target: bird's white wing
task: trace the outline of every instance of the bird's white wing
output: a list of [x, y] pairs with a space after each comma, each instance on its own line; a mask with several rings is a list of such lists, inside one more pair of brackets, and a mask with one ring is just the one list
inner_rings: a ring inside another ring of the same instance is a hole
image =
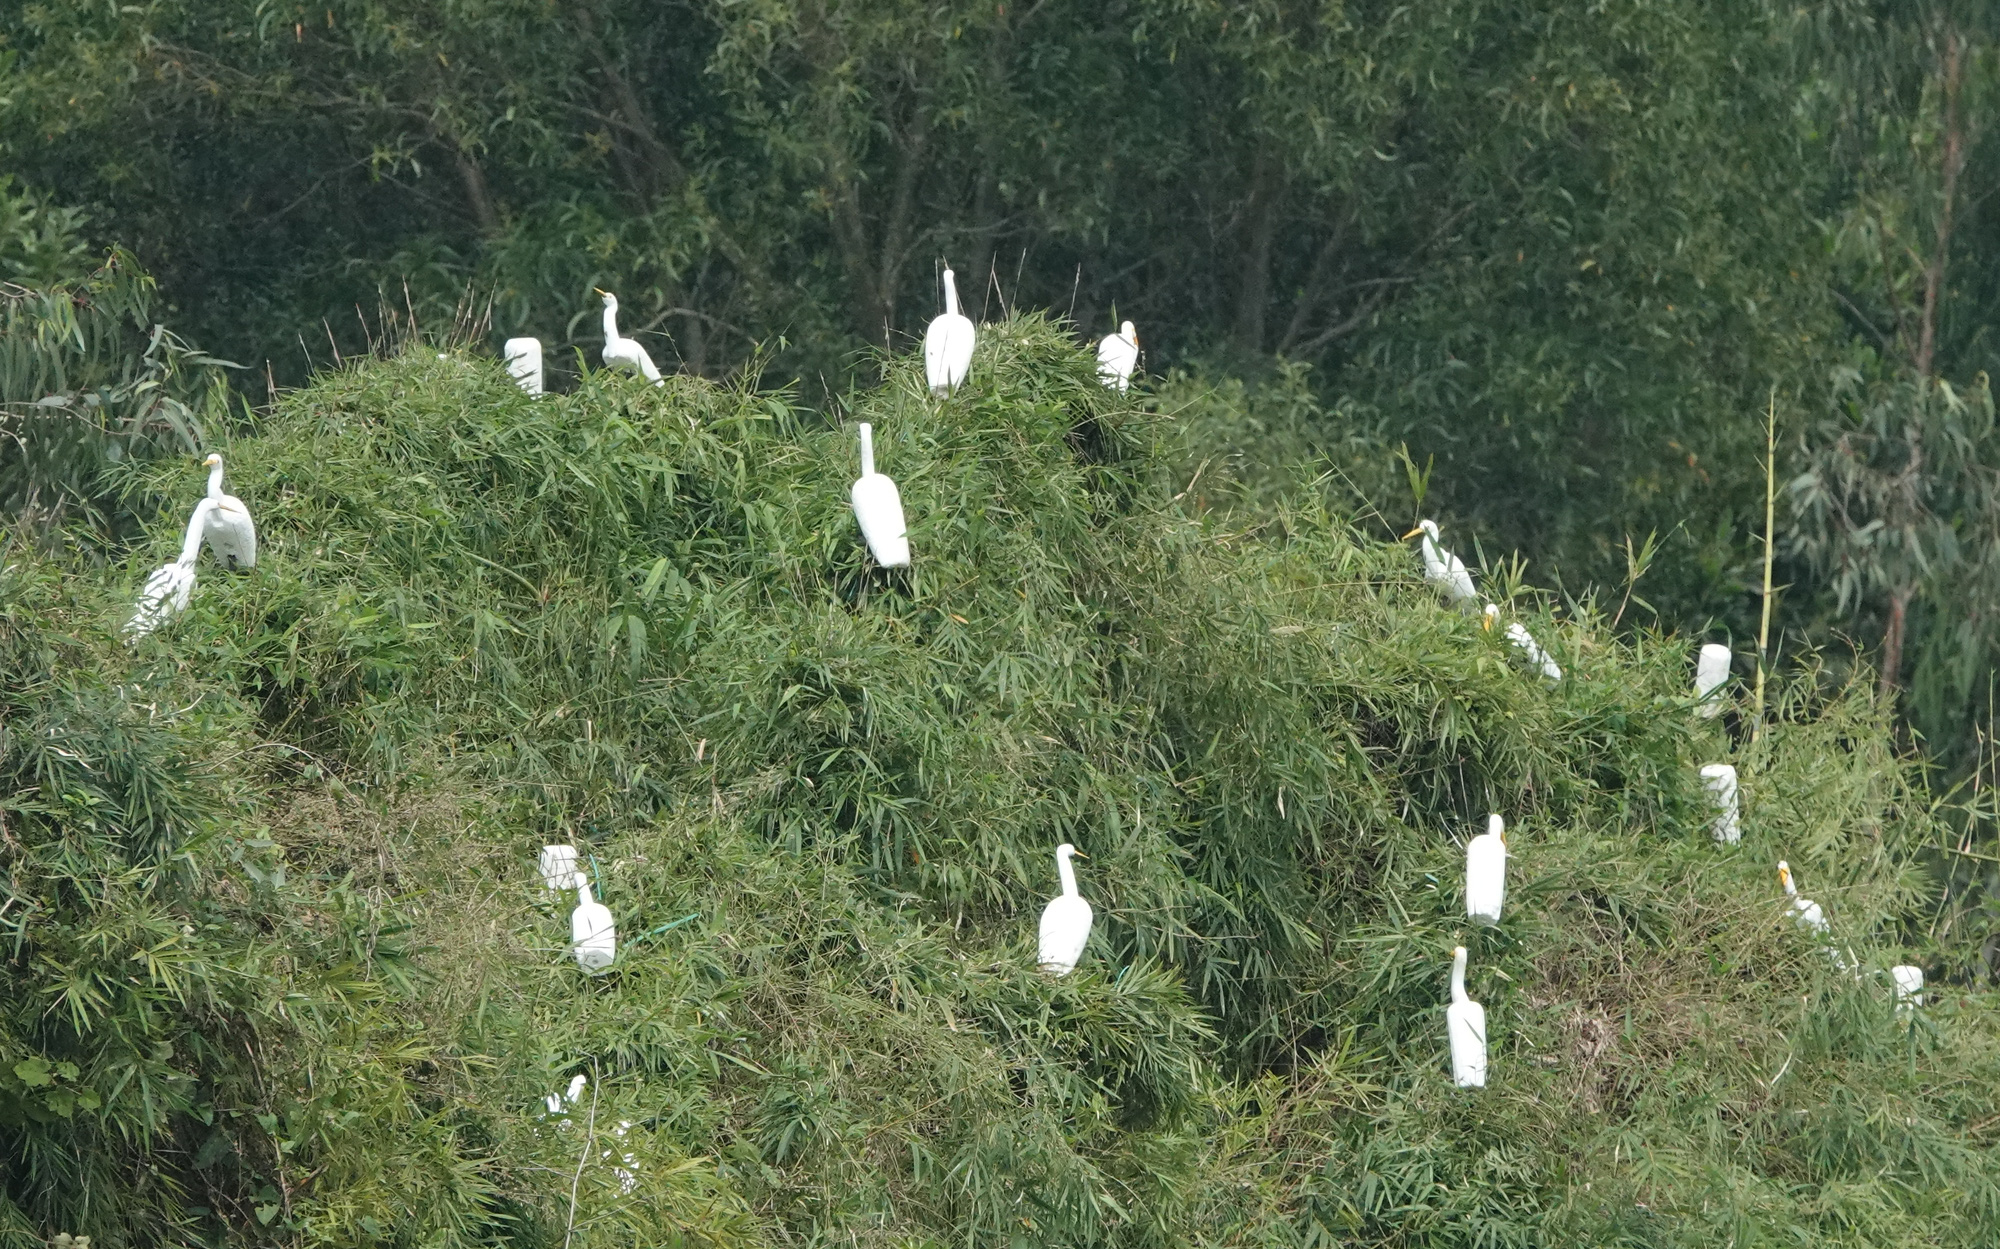
[[1509, 639], [1530, 661], [1538, 667], [1542, 676], [1551, 681], [1561, 681], [1563, 671], [1521, 624], [1515, 621], [1509, 624], [1507, 631]]
[[150, 575], [137, 600], [133, 614], [125, 626], [126, 632], [134, 638], [147, 635], [188, 605], [195, 580], [195, 571], [192, 566], [178, 561], [159, 567]]
[[945, 313], [934, 319], [927, 328], [925, 340], [925, 356], [927, 383], [934, 393], [943, 393], [962, 383], [968, 371], [976, 340], [976, 332], [971, 322], [961, 314]]
[[1137, 365], [1137, 346], [1119, 334], [1106, 336], [1100, 343], [1098, 350], [1098, 373], [1101, 380], [1106, 384], [1122, 391], [1128, 388], [1129, 381]]
[[257, 537], [253, 518], [241, 500], [231, 496], [224, 496], [208, 518], [205, 530], [206, 543], [218, 561], [233, 571], [249, 570], [256, 565]]
[[906, 524], [898, 490], [893, 480], [881, 473], [872, 473], [857, 479], [851, 488], [851, 498], [856, 517], [871, 553], [878, 564], [884, 567], [901, 567], [910, 563]]

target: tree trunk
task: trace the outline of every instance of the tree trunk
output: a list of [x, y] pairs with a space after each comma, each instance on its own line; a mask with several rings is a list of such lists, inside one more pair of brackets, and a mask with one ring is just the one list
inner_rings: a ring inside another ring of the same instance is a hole
[[1271, 155], [1267, 146], [1260, 145], [1253, 162], [1249, 199], [1246, 206], [1242, 248], [1240, 255], [1241, 278], [1236, 311], [1235, 340], [1244, 350], [1254, 352], [1264, 349], [1266, 311], [1270, 296], [1270, 265], [1284, 175], [1281, 161]]
[[453, 154], [469, 206], [482, 233], [492, 234], [497, 231], [499, 220], [488, 186], [480, 166], [462, 146], [453, 143]]
[[1914, 587], [1902, 586], [1891, 593], [1889, 618], [1882, 645], [1881, 665], [1878, 680], [1878, 696], [1885, 700], [1892, 696], [1898, 688], [1908, 606]]

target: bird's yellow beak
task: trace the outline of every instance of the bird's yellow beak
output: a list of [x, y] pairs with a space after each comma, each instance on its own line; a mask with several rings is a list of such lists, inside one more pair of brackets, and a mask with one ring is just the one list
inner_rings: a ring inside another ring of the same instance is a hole
[[1790, 874], [1788, 868], [1784, 867], [1779, 867], [1778, 872], [1781, 886], [1790, 884]]
[[1481, 616], [1483, 631], [1490, 631], [1495, 621], [1496, 617], [1494, 614], [1486, 613]]
[[204, 467], [211, 467], [221, 463], [221, 457], [216, 453], [210, 453], [202, 462]]
[[1087, 859], [1091, 856], [1079, 849], [1072, 848], [1072, 853], [1073, 857], [1078, 857]]
[[1401, 540], [1408, 540], [1417, 536], [1423, 532], [1421, 526], [1414, 528], [1402, 536]]
[[600, 296], [608, 296], [609, 293], [601, 288], [597, 288], [593, 287], [593, 291]]

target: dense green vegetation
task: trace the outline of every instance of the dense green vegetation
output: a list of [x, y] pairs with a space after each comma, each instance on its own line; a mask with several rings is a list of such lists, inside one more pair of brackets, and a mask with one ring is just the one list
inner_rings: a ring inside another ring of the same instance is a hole
[[[95, 1244], [681, 1244], [870, 1243], [1445, 1245], [1986, 1245], [2000, 1225], [2000, 1032], [1990, 998], [1945, 985], [1911, 1024], [1898, 1020], [1878, 970], [1929, 946], [1935, 811], [1893, 751], [1873, 692], [1804, 673], [1773, 687], [1766, 734], [1692, 715], [1685, 643], [1645, 631], [1622, 641], [1596, 603], [1510, 599], [1571, 671], [1551, 686], [1420, 581], [1410, 548], [1373, 541], [1310, 497], [1239, 525], [1226, 463], [1187, 480], [1189, 425], [1102, 388], [1062, 330], [1030, 316], [990, 327], [966, 391], [934, 402], [906, 358], [832, 421], [750, 386], [587, 377], [573, 394], [530, 401], [488, 357], [420, 348], [324, 374], [228, 446], [231, 488], [256, 508], [265, 547], [254, 575], [205, 571], [189, 612], [134, 647], [116, 634], [139, 578], [173, 546], [200, 475], [185, 458], [127, 464], [113, 483], [153, 535], [134, 547], [9, 548], [0, 587], [8, 955], [0, 1045], [6, 1243], [86, 1232]], [[533, 871], [540, 844], [582, 844], [627, 943], [613, 972], [586, 980], [565, 956], [566, 920]], [[870, 419], [912, 516], [913, 571], [872, 568], [846, 506], [855, 419]], [[1061, 839], [1078, 841], [1101, 924], [1081, 970], [1058, 982], [1032, 970], [1032, 929]], [[1466, 940], [1494, 1042], [1489, 1089], [1451, 1088], [1442, 1019], [1448, 950]], [[1516, 863], [1504, 926], [1468, 933], [1459, 888], [1463, 841], [1493, 808], [1509, 814]], [[1772, 868], [1788, 857], [1868, 973], [1847, 977], [1792, 925]], [[1716, 846], [1694, 769], [1722, 757], [1745, 772], [1744, 844]], [[581, 1072], [597, 1091], [553, 1116], [541, 1100]]]
[[[1991, 749], [2000, 622], [2000, 434], [1989, 382], [2000, 293], [2000, 8], [1968, 0], [1378, 2], [614, 0], [38, 0], [0, 11], [0, 1248], [86, 1234], [94, 1244], [1289, 1246], [1993, 1245], [2000, 1227], [1993, 977], [2000, 968], [2000, 760]], [[144, 574], [174, 552], [212, 447], [264, 533], [254, 574], [203, 573], [191, 609], [135, 646], [117, 636]], [[1570, 678], [1535, 681], [1501, 636], [1438, 602], [1395, 534], [1434, 514], [1489, 593], [1551, 646]], [[547, 841], [580, 844], [626, 943], [609, 975], [582, 978], [532, 860]], [[1054, 982], [1029, 965], [1061, 840], [1079, 843], [1100, 924], [1081, 971]], [[908, 358], [948, 261], [984, 329], [970, 387], [933, 401]], [[911, 510], [914, 570], [875, 569], [847, 510], [860, 419]], [[1495, 1038], [1491, 1088], [1455, 1091], [1445, 1064], [1444, 977], [1462, 940]], [[1491, 809], [1509, 816], [1516, 859], [1506, 924], [1464, 931], [1460, 847]], [[626, 325], [675, 376], [658, 392], [596, 373], [598, 285], [619, 291]], [[1727, 640], [1745, 689], [1721, 722], [1692, 716], [1687, 652]], [[1129, 397], [1097, 385], [1086, 344], [1124, 316], [1139, 322], [1148, 375]], [[1772, 867], [1788, 858], [1862, 971], [1845, 975], [1790, 922]], [[1727, 758], [1744, 776], [1746, 840], [1715, 846], [1695, 768]], [[534, 402], [506, 382], [491, 349], [516, 332], [543, 339], [557, 395]], [[1925, 1010], [1897, 1018], [1881, 970], [1908, 959], [1933, 977]], [[1762, 595], [1767, 413], [1775, 424], [1775, 600]], [[1761, 718], [1747, 693], [1765, 609], [1774, 609]], [[581, 1073], [590, 1091], [564, 1110], [543, 1103]]]
[[66, 237], [131, 248], [165, 291], [164, 319], [189, 340], [283, 384], [367, 345], [386, 307], [440, 329], [464, 308], [490, 310], [493, 335], [536, 333], [561, 373], [596, 344], [593, 285], [612, 286], [656, 358], [717, 378], [756, 358], [814, 402], [845, 390], [864, 349], [906, 343], [934, 310], [937, 262], [955, 263], [978, 316], [1056, 308], [1092, 334], [1135, 317], [1155, 371], [1252, 386], [1306, 364], [1325, 443], [1366, 437], [1381, 462], [1401, 444], [1435, 468], [1431, 499], [1495, 560], [1516, 551], [1577, 592], [1623, 575], [1627, 545], [1659, 537], [1639, 615], [1749, 645], [1760, 613], [1761, 411], [1776, 397], [1786, 464], [1783, 645], [1860, 638], [1951, 775], [1968, 773], [1988, 714], [2000, 570], [1981, 555], [2000, 533], [2000, 447], [1984, 422], [1939, 424], [1940, 384], [1981, 406], [2000, 284], [1995, 10], [1977, 0], [1655, 3], [1126, 0], [1107, 4], [541, 0], [147, 0], [121, 5], [30, 3], [0, 11], [0, 160], [46, 203], [40, 235], [79, 211]]

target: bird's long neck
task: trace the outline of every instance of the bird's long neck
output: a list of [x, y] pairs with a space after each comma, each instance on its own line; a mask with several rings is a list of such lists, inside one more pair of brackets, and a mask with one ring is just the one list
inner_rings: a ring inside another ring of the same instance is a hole
[[948, 315], [959, 315], [961, 310], [958, 295], [955, 288], [955, 281], [953, 271], [946, 267], [943, 271], [943, 279], [945, 295], [946, 311]]
[[220, 498], [222, 494], [222, 481], [224, 473], [224, 465], [218, 460], [210, 469], [207, 492], [209, 498]]
[[1063, 897], [1079, 897], [1079, 893], [1070, 855], [1059, 852], [1057, 858]]
[[1460, 947], [1455, 952], [1450, 986], [1452, 999], [1455, 1004], [1462, 1004], [1469, 1001], [1465, 985], [1465, 978], [1467, 966], [1467, 954], [1464, 948]]
[[578, 907], [590, 904], [594, 901], [589, 881], [579, 867], [574, 877], [578, 898]]
[[179, 562], [186, 565], [193, 565], [198, 559], [200, 547], [204, 537], [206, 524], [216, 504], [205, 498], [194, 511], [187, 526]]
[[861, 471], [863, 477], [872, 476], [875, 472], [872, 439], [872, 425], [865, 422], [859, 425], [859, 432], [861, 455]]
[[607, 343], [614, 343], [620, 341], [620, 336], [617, 324], [617, 312], [615, 306], [607, 305], [603, 309], [602, 320], [604, 337]]

